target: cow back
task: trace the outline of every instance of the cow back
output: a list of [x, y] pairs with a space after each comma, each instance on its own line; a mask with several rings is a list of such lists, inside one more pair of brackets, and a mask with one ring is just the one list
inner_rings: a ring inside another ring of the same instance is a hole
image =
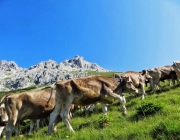
[[[30, 92], [26, 92], [18, 94], [14, 94], [7, 97], [5, 100], [6, 112], [11, 111], [15, 113], [18, 113], [18, 120], [21, 119], [29, 118], [30, 119], [39, 119], [48, 117], [52, 111], [55, 105], [55, 91], [53, 91], [52, 96], [53, 97], [50, 97], [50, 90], [48, 89], [43, 90]], [[49, 98], [51, 98], [50, 101]]]

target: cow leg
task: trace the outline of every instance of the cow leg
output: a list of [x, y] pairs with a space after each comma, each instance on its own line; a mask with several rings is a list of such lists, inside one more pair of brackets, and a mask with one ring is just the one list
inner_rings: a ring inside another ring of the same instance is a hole
[[88, 111], [94, 112], [93, 111], [93, 104], [91, 104], [85, 109]]
[[140, 83], [141, 92], [142, 96], [142, 100], [143, 100], [145, 95], [146, 95], [144, 87], [145, 87], [145, 84], [144, 83]]
[[[156, 92], [156, 90], [160, 89], [160, 91], [162, 87], [160, 85], [160, 79], [158, 78], [156, 79], [154, 79], [153, 84], [153, 91]], [[160, 88], [159, 89], [159, 87], [160, 87]]]
[[28, 134], [31, 134], [35, 123], [35, 120], [30, 120], [30, 129]]
[[175, 79], [172, 79], [172, 83], [174, 88], [175, 88]]
[[20, 135], [20, 122], [16, 122], [16, 124], [14, 128], [15, 133], [16, 135]]
[[156, 79], [154, 81], [154, 90], [157, 90], [158, 89], [158, 85], [159, 81], [160, 80]]
[[2, 135], [2, 133], [5, 127], [6, 126], [0, 126], [0, 138]]
[[177, 76], [176, 80], [178, 84], [180, 83], [179, 78]]
[[107, 115], [107, 105], [103, 103], [102, 104], [102, 108], [104, 115]]
[[57, 130], [57, 124], [62, 120], [59, 114], [55, 121], [53, 125], [54, 125], [54, 132], [58, 131]]
[[124, 95], [122, 96], [121, 96], [125, 105], [126, 101], [126, 100]]
[[159, 89], [160, 91], [164, 88], [160, 85], [160, 78], [155, 80], [157, 81], [155, 82], [156, 84], [156, 89]]
[[13, 110], [14, 109], [10, 109], [8, 108], [9, 113], [8, 111], [9, 116], [8, 114], [9, 118], [8, 123], [6, 127], [6, 140], [10, 140], [10, 138], [12, 134], [12, 132], [15, 127], [17, 120], [17, 111], [11, 112], [13, 111], [9, 111], [9, 110]]
[[40, 124], [40, 119], [36, 120], [36, 131], [39, 130], [40, 126], [39, 128]]
[[122, 108], [122, 114], [125, 115], [126, 115], [126, 109], [125, 105], [126, 101], [124, 96], [119, 96], [124, 94], [121, 93], [120, 95], [115, 93], [112, 93], [114, 92], [110, 89], [104, 84], [104, 88], [106, 92], [106, 94], [107, 94], [112, 97], [119, 100]]
[[56, 103], [55, 107], [52, 113], [50, 114], [50, 118], [49, 123], [47, 135], [50, 135], [52, 131], [53, 124], [55, 121], [60, 112], [61, 108], [61, 104], [58, 104]]
[[9, 120], [7, 125], [6, 128], [6, 140], [10, 140], [11, 134], [12, 136], [12, 131], [15, 127], [16, 120]]
[[169, 86], [171, 86], [173, 82], [173, 85], [175, 85], [173, 81], [173, 79], [171, 83], [171, 79], [167, 79], [169, 83]]
[[151, 90], [154, 90], [155, 86], [155, 84], [154, 79], [150, 79], [150, 86]]
[[61, 117], [64, 122], [66, 126], [70, 131], [74, 132], [73, 128], [72, 127], [69, 122], [68, 117], [69, 119], [69, 111], [72, 101], [70, 100], [71, 101], [62, 104], [61, 114], [60, 112]]
[[125, 115], [126, 115], [126, 109], [125, 105], [126, 101], [124, 96], [117, 95], [116, 93], [111, 93], [111, 96], [119, 100], [122, 108], [122, 114]]

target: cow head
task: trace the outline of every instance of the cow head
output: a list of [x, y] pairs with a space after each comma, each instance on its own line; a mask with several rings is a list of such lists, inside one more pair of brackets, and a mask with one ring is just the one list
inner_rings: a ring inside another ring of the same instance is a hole
[[0, 107], [0, 123], [3, 124], [7, 122], [8, 120], [8, 118], [7, 113], [6, 113], [4, 104], [3, 103]]
[[148, 70], [142, 70], [141, 75], [145, 77], [146, 80], [152, 79], [152, 78], [149, 73]]
[[172, 67], [173, 65], [173, 67], [175, 71], [177, 76], [180, 77], [180, 61], [174, 61]]
[[126, 76], [122, 76], [118, 77], [120, 78], [120, 84], [117, 88], [115, 92], [119, 91], [118, 92], [119, 94], [123, 94], [121, 93], [124, 92], [134, 93], [134, 92], [138, 93], [138, 90], [134, 87], [131, 77], [128, 75], [124, 75]]

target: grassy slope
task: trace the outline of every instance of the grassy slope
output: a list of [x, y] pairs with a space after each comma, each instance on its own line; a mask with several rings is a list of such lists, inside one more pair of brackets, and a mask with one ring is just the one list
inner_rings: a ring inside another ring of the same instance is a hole
[[[127, 103], [126, 104], [128, 114], [126, 116], [122, 116], [120, 108], [118, 101], [114, 102], [113, 104], [108, 106], [108, 116], [104, 118], [101, 108], [101, 104], [97, 105], [94, 113], [90, 115], [90, 114], [83, 115], [82, 111], [77, 113], [76, 114], [71, 121], [71, 124], [74, 129], [76, 133], [72, 133], [68, 131], [63, 122], [59, 123], [58, 127], [58, 131], [56, 133], [52, 133], [50, 137], [46, 135], [47, 127], [41, 128], [38, 132], [34, 132], [33, 136], [25, 134], [21, 139], [25, 139], [32, 140], [36, 139], [39, 140], [57, 140], [61, 139], [84, 140], [101, 140], [105, 139], [112, 140], [144, 140], [153, 140], [157, 139], [159, 140], [163, 139], [172, 140], [176, 140], [180, 139], [180, 87], [171, 88], [165, 83], [160, 83], [164, 85], [164, 92], [153, 93], [149, 92], [147, 97], [146, 95], [144, 100], [142, 101], [140, 96], [138, 97], [133, 97], [128, 94], [126, 94]], [[139, 117], [134, 117], [137, 113], [137, 109], [145, 103], [149, 103], [161, 105], [162, 110], [153, 115], [146, 115]], [[101, 123], [103, 120], [107, 120], [109, 122], [105, 126]], [[12, 137], [12, 139], [17, 140], [20, 138], [18, 137]]]

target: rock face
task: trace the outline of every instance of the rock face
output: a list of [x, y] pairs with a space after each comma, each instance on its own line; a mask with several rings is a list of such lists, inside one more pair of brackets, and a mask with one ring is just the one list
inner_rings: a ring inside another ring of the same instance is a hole
[[100, 71], [104, 72], [109, 71], [99, 66], [95, 63], [92, 63], [85, 61], [83, 57], [79, 56], [75, 56], [75, 57], [69, 60], [65, 60], [65, 61], [59, 64], [59, 67], [66, 70], [71, 71], [82, 70], [84, 70], [82, 71], [87, 70], [97, 71], [102, 72]]
[[42, 85], [47, 86], [59, 80], [64, 80], [79, 77], [84, 77], [89, 75], [84, 71], [87, 70], [102, 72], [108, 72], [111, 70], [107, 70], [99, 66], [95, 63], [92, 63], [85, 61], [83, 57], [79, 56], [75, 56], [75, 57], [69, 60], [65, 60], [65, 61], [58, 64], [58, 63], [52, 60], [45, 61], [41, 62], [36, 65], [32, 66], [31, 67], [27, 69], [18, 67], [16, 63], [12, 61], [8, 62], [5, 60], [0, 61], [0, 91], [8, 91], [16, 89], [21, 89], [29, 87], [35, 85]]

